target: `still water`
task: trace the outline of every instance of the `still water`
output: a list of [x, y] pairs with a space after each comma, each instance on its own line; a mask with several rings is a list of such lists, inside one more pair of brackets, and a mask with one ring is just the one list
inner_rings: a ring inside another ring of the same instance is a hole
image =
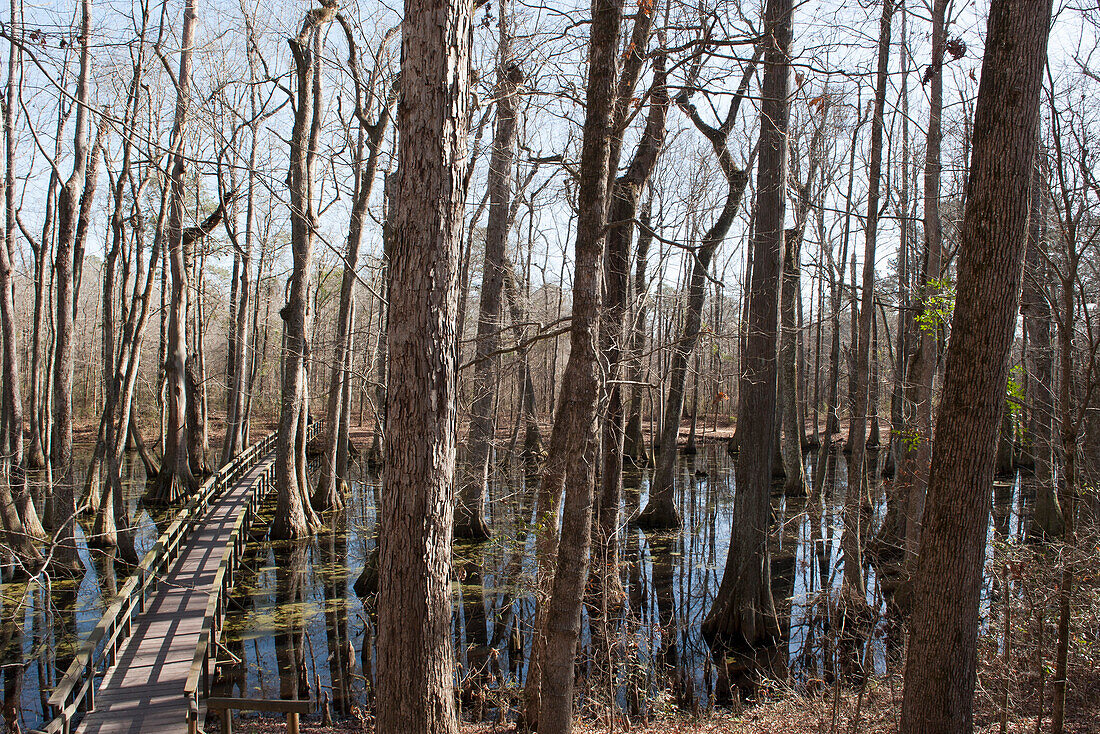
[[[257, 523], [229, 608], [218, 688], [220, 695], [260, 698], [294, 697], [327, 701], [334, 718], [370, 708], [372, 699], [374, 622], [373, 594], [355, 592], [364, 569], [375, 562], [379, 476], [357, 463], [345, 509], [325, 517], [326, 529], [308, 543], [274, 543], [263, 538], [264, 522]], [[734, 494], [733, 461], [722, 444], [706, 444], [697, 455], [680, 457], [677, 495], [684, 530], [665, 534], [644, 533], [626, 524], [621, 533], [621, 577], [625, 598], [605, 618], [585, 616], [578, 654], [582, 704], [592, 712], [607, 711], [609, 704], [635, 715], [673, 707], [697, 711], [725, 701], [729, 691], [724, 668], [700, 634], [700, 623], [711, 607], [728, 551]], [[526, 476], [521, 461], [497, 464], [488, 504], [494, 536], [484, 544], [455, 544], [453, 631], [463, 716], [471, 720], [508, 718], [520, 699], [533, 624], [534, 524], [538, 476]], [[83, 547], [84, 577], [4, 584], [0, 655], [4, 684], [3, 718], [7, 727], [35, 728], [44, 721], [49, 690], [68, 665], [77, 641], [93, 627], [129, 571], [116, 553]], [[830, 674], [832, 603], [844, 572], [840, 549], [841, 514], [847, 477], [843, 455], [835, 455], [827, 464], [824, 502], [773, 495], [772, 586], [786, 640], [782, 656], [796, 685], [817, 685]], [[136, 527], [136, 552], [141, 556], [155, 541], [158, 517], [141, 504], [145, 476], [139, 460], [127, 464], [127, 502]], [[874, 567], [867, 565], [868, 602], [878, 613], [866, 651], [868, 664], [880, 672], [889, 660], [884, 611]], [[1012, 536], [1019, 533], [1019, 484], [1002, 488], [989, 532]], [[648, 470], [625, 473], [624, 518], [636, 512], [648, 499]], [[886, 509], [880, 484], [874, 483], [876, 523]], [[268, 518], [273, 511], [273, 497], [262, 512]], [[814, 470], [813, 454], [807, 460], [808, 477]]]

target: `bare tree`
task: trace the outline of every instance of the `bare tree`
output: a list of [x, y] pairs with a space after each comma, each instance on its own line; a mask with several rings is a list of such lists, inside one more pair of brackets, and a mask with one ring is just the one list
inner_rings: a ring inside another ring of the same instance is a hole
[[517, 92], [523, 78], [521, 69], [513, 58], [504, 2], [499, 5], [499, 46], [497, 54], [496, 113], [493, 144], [488, 173], [489, 212], [486, 230], [476, 340], [473, 386], [474, 394], [455, 521], [455, 537], [480, 540], [490, 536], [491, 531], [484, 517], [493, 442], [496, 432], [496, 396], [498, 384], [499, 353], [503, 320], [503, 293], [505, 273], [511, 266], [506, 254], [509, 226], [509, 213], [512, 203], [512, 177], [515, 154]]
[[[588, 573], [597, 453], [596, 409], [600, 385], [597, 361], [603, 251], [605, 242], [619, 50], [618, 46], [623, 13], [623, 0], [593, 0], [588, 55], [588, 79], [577, 198], [578, 216], [574, 252], [573, 307], [570, 328], [570, 350], [562, 380], [546, 466], [539, 489], [538, 514], [546, 529], [541, 536], [538, 561], [540, 589], [550, 588], [549, 599], [540, 598], [534, 649], [526, 686], [525, 722], [543, 734], [571, 731], [575, 650], [580, 631], [583, 590]], [[563, 487], [564, 491], [560, 536], [554, 532]], [[652, 11], [645, 6], [638, 6], [641, 13]]]
[[80, 194], [84, 187], [89, 155], [88, 142], [91, 60], [90, 40], [91, 20], [91, 0], [81, 0], [80, 69], [74, 103], [76, 110], [73, 151], [73, 170], [59, 190], [58, 201], [58, 219], [54, 269], [56, 286], [55, 307], [55, 347], [53, 385], [53, 422], [50, 446], [51, 462], [55, 470], [51, 518], [57, 543], [52, 559], [56, 566], [81, 569], [75, 541], [74, 518], [77, 511], [73, 469], [72, 415], [74, 293], [75, 285], [76, 249], [75, 245]]
[[880, 215], [880, 196], [885, 100], [887, 90], [894, 0], [883, 0], [878, 47], [874, 105], [871, 120], [871, 155], [868, 178], [867, 214], [865, 224], [865, 244], [855, 366], [856, 370], [852, 378], [856, 383], [849, 432], [851, 451], [849, 486], [845, 499], [842, 543], [844, 560], [844, 584], [846, 592], [845, 606], [856, 615], [853, 620], [861, 618], [866, 608], [866, 588], [863, 576], [862, 546], [869, 496], [866, 459], [869, 385], [871, 374], [870, 361], [872, 350], [872, 325], [876, 312], [874, 300], [878, 223]]
[[793, 0], [769, 0], [765, 9], [764, 67], [763, 71], [756, 216], [751, 242], [752, 274], [750, 283], [746, 349], [743, 357], [739, 393], [737, 432], [754, 438], [742, 441], [737, 455], [733, 534], [719, 590], [701, 628], [710, 641], [736, 658], [750, 680], [772, 668], [773, 647], [781, 632], [771, 591], [771, 556], [767, 544], [770, 520], [770, 496], [775, 435], [778, 368], [780, 294], [782, 287], [787, 175], [790, 58], [793, 30]]
[[[668, 381], [669, 385], [661, 430], [661, 438], [648, 503], [636, 520], [640, 526], [648, 528], [679, 527], [682, 522], [675, 504], [675, 464], [678, 453], [679, 425], [683, 410], [688, 361], [697, 344], [702, 324], [702, 317], [711, 262], [734, 222], [749, 178], [748, 171], [736, 164], [728, 146], [728, 139], [737, 121], [741, 103], [745, 98], [762, 51], [759, 47], [743, 72], [739, 86], [722, 121], [715, 128], [705, 121], [690, 100], [694, 79], [676, 98], [677, 104], [707, 139], [716, 157], [726, 183], [725, 199], [719, 215], [703, 235], [697, 248], [691, 248], [692, 263], [683, 328], [673, 345]], [[701, 65], [701, 56], [694, 74]]]
[[917, 318], [917, 314], [931, 313], [941, 292], [943, 242], [940, 208], [943, 85], [943, 68], [946, 50], [946, 16], [949, 0], [935, 0], [932, 9], [932, 62], [927, 68], [925, 77], [929, 82], [929, 117], [926, 136], [924, 175], [924, 266], [914, 305], [914, 352], [909, 356], [902, 410], [903, 424], [896, 472], [895, 491], [906, 505], [905, 553], [907, 564], [911, 566], [917, 554], [931, 455], [933, 400], [933, 385], [939, 361], [939, 329], [936, 319]]
[[308, 364], [310, 352], [308, 303], [317, 217], [315, 209], [315, 171], [322, 112], [320, 60], [321, 29], [336, 16], [335, 0], [324, 0], [321, 6], [307, 12], [298, 34], [288, 40], [294, 59], [295, 99], [294, 122], [290, 143], [290, 170], [288, 175], [293, 266], [286, 303], [280, 311], [284, 324], [284, 356], [276, 466], [277, 506], [270, 533], [276, 538], [292, 539], [310, 535], [320, 523], [312, 508], [306, 479], [305, 442], [308, 420]]
[[316, 510], [339, 508], [343, 502], [340, 490], [345, 477], [338, 469], [346, 465], [347, 441], [339, 438], [347, 433], [350, 416], [343, 403], [350, 398], [352, 370], [352, 330], [356, 273], [365, 222], [384, 140], [397, 96], [397, 79], [386, 81], [384, 90], [378, 87], [383, 84], [385, 47], [397, 31], [396, 27], [385, 35], [376, 54], [374, 69], [365, 81], [360, 70], [358, 51], [351, 25], [343, 15], [337, 14], [349, 47], [348, 66], [354, 85], [356, 103], [353, 114], [361, 132], [353, 162], [355, 186], [341, 286], [335, 349], [329, 389], [320, 473], [311, 503]]

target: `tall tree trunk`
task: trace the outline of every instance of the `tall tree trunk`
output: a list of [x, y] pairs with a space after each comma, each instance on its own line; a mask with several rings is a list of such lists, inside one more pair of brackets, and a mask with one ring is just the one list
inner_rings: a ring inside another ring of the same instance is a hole
[[[249, 106], [253, 122], [248, 126], [250, 143], [248, 164], [243, 246], [239, 243], [236, 231], [236, 216], [227, 217], [227, 233], [235, 246], [233, 287], [236, 297], [231, 309], [233, 320], [228, 336], [226, 414], [226, 423], [221, 456], [222, 465], [228, 463], [244, 448], [247, 423], [245, 414], [249, 357], [248, 323], [250, 316], [253, 244], [255, 225], [256, 191], [259, 112], [256, 88], [254, 84], [249, 88]], [[254, 46], [249, 42], [247, 52], [250, 81], [255, 82], [257, 76]], [[230, 167], [231, 188], [236, 189], [235, 167]], [[253, 31], [246, 14], [246, 28], [250, 37]]]
[[[19, 364], [19, 340], [15, 322], [14, 283], [16, 213], [15, 204], [15, 175], [16, 159], [15, 106], [18, 90], [21, 86], [21, 60], [15, 43], [9, 41], [8, 74], [5, 97], [1, 100], [3, 105], [4, 177], [0, 186], [5, 209], [4, 241], [0, 245], [0, 342], [2, 346], [2, 361], [0, 372], [3, 376], [2, 404], [6, 410], [0, 417], [0, 435], [7, 439], [0, 443], [0, 510], [9, 547], [18, 552], [23, 562], [37, 560], [39, 554], [31, 539], [45, 535], [26, 484], [25, 474], [23, 432], [24, 425], [22, 375]], [[11, 20], [20, 20], [20, 3], [13, 0], [10, 4]]]
[[[803, 450], [805, 439], [805, 393], [809, 392], [802, 386], [805, 361], [803, 353], [801, 294], [801, 248], [813, 203], [811, 192], [824, 158], [824, 135], [830, 107], [829, 97], [823, 95], [818, 110], [822, 119], [815, 127], [809, 146], [809, 163], [805, 182], [796, 182], [797, 203], [794, 226], [785, 232], [783, 259], [783, 284], [780, 302], [781, 339], [779, 357], [778, 398], [783, 408], [781, 416], [782, 425], [781, 454], [785, 478], [785, 493], [794, 496], [804, 496], [807, 492]], [[824, 202], [826, 191], [822, 184], [817, 196]], [[816, 442], [818, 428], [815, 420], [813, 435]], [[820, 329], [819, 325], [817, 350], [820, 351]]]
[[412, 0], [406, 3], [402, 34], [402, 98], [397, 117], [399, 144], [392, 249], [389, 265], [389, 382], [386, 401], [385, 482], [382, 490], [377, 655], [378, 705], [377, 730], [382, 734], [398, 734], [411, 731], [433, 734], [457, 732], [451, 635], [451, 552], [457, 404], [456, 382], [458, 337], [456, 333], [458, 257], [465, 199], [466, 139], [469, 117], [471, 5], [447, 0]]
[[847, 593], [846, 604], [857, 617], [866, 610], [866, 587], [863, 575], [862, 544], [869, 501], [866, 455], [869, 390], [871, 372], [872, 324], [876, 311], [874, 302], [877, 235], [879, 212], [885, 100], [887, 90], [894, 0], [884, 0], [880, 25], [875, 97], [871, 123], [871, 149], [861, 299], [856, 347], [855, 372], [852, 378], [856, 383], [849, 433], [851, 452], [848, 489], [845, 500], [842, 544], [844, 563], [844, 586]]
[[1053, 361], [1051, 335], [1051, 310], [1045, 287], [1050, 281], [1050, 275], [1044, 263], [1042, 221], [1043, 183], [1038, 162], [1033, 170], [1031, 211], [1021, 304], [1027, 338], [1028, 402], [1030, 406], [1030, 418], [1026, 432], [1027, 450], [1033, 462], [1033, 470], [1036, 487], [1036, 497], [1028, 532], [1028, 536], [1058, 538], [1063, 533], [1063, 516], [1055, 489], [1053, 469], [1053, 421], [1054, 417], [1053, 376]]
[[[619, 51], [618, 44], [623, 13], [623, 0], [593, 0], [588, 56], [588, 78], [580, 169], [569, 357], [563, 374], [547, 462], [539, 492], [539, 522], [556, 525], [558, 499], [564, 487], [560, 544], [555, 533], [545, 533], [538, 557], [540, 592], [546, 591], [550, 569], [554, 569], [549, 598], [538, 599], [536, 647], [527, 683], [526, 723], [543, 734], [567, 733], [571, 730], [575, 652], [580, 631], [583, 591], [588, 572], [598, 439], [596, 421], [600, 383], [597, 358], [602, 276], [602, 258], [605, 242]], [[652, 12], [641, 5], [638, 12]]]
[[625, 431], [623, 453], [624, 461], [629, 461], [636, 466], [648, 464], [648, 453], [642, 429], [642, 401], [644, 394], [643, 380], [645, 373], [641, 357], [645, 344], [648, 311], [646, 274], [649, 248], [653, 239], [653, 232], [651, 228], [651, 200], [647, 200], [642, 210], [635, 256], [636, 263], [632, 297], [634, 305], [634, 316], [628, 337], [628, 352], [626, 360], [629, 369], [628, 378], [632, 384], [628, 420]]
[[[52, 167], [45, 195], [43, 230], [35, 254], [35, 295], [33, 321], [29, 397], [29, 418], [30, 440], [25, 459], [27, 468], [41, 469], [46, 467], [47, 433], [49, 429], [48, 398], [50, 392], [49, 359], [47, 353], [49, 341], [46, 327], [48, 302], [51, 287], [50, 266], [51, 234], [55, 231], [56, 219], [54, 215], [61, 179], [57, 169]], [[57, 132], [55, 142], [54, 160], [60, 160], [63, 142], [62, 132], [72, 107], [61, 105], [58, 112]], [[34, 239], [24, 231], [33, 248]]]
[[54, 270], [56, 285], [55, 309], [56, 313], [53, 385], [53, 431], [50, 446], [54, 483], [52, 501], [51, 524], [55, 530], [54, 565], [59, 568], [80, 569], [82, 565], [77, 556], [74, 520], [77, 509], [75, 480], [73, 468], [73, 429], [72, 392], [74, 368], [74, 351], [73, 338], [75, 299], [74, 289], [75, 247], [79, 195], [84, 187], [88, 161], [88, 141], [91, 58], [90, 44], [91, 0], [81, 0], [80, 68], [75, 103], [77, 107], [73, 151], [73, 168], [70, 176], [61, 187], [58, 199], [58, 220]]
[[939, 205], [941, 179], [942, 93], [948, 0], [935, 0], [932, 10], [932, 62], [930, 66], [929, 117], [925, 150], [924, 185], [924, 267], [913, 310], [914, 350], [909, 359], [903, 406], [903, 429], [899, 446], [895, 490], [905, 504], [905, 555], [907, 565], [911, 567], [917, 555], [932, 449], [933, 387], [939, 361], [940, 329], [936, 320], [926, 316], [935, 310], [935, 300], [941, 293], [942, 249], [942, 227]]
[[790, 496], [802, 496], [806, 494], [806, 483], [802, 447], [803, 428], [799, 408], [800, 395], [797, 350], [801, 337], [797, 322], [797, 306], [800, 287], [800, 268], [801, 237], [796, 230], [787, 230], [783, 257], [783, 280], [780, 304], [781, 329], [779, 359], [778, 390], [782, 409], [781, 414], [782, 433], [780, 449], [785, 478], [783, 491]]
[[523, 454], [525, 461], [533, 464], [543, 453], [543, 443], [541, 433], [534, 380], [530, 364], [529, 350], [524, 340], [525, 329], [519, 325], [525, 320], [523, 310], [520, 304], [515, 272], [510, 266], [505, 274], [505, 292], [508, 302], [513, 331], [516, 341], [516, 349], [519, 365], [522, 388], [522, 409], [525, 425], [525, 432]]
[[381, 466], [384, 443], [385, 413], [388, 375], [388, 322], [389, 308], [388, 304], [389, 264], [391, 260], [393, 237], [393, 220], [396, 204], [396, 195], [397, 175], [389, 174], [384, 179], [384, 211], [382, 231], [383, 256], [380, 275], [381, 284], [378, 310], [379, 332], [373, 363], [374, 379], [374, 411], [375, 427], [367, 460], [370, 465]]
[[[903, 405], [906, 373], [910, 344], [909, 336], [911, 321], [907, 316], [910, 306], [910, 243], [912, 228], [910, 213], [910, 153], [908, 85], [909, 63], [908, 8], [903, 1], [899, 7], [900, 32], [899, 53], [901, 68], [900, 114], [901, 118], [901, 182], [897, 206], [899, 225], [899, 240], [897, 264], [898, 285], [897, 320], [897, 336], [892, 390], [891, 394], [890, 441], [883, 472], [885, 477], [896, 477], [896, 465], [903, 423]], [[897, 491], [896, 483], [892, 483], [888, 492], [888, 522], [883, 525], [889, 534], [888, 545], [895, 554], [901, 551], [904, 535], [904, 516], [905, 500]]]
[[[624, 435], [624, 417], [620, 371], [622, 363], [629, 277], [630, 248], [639, 199], [656, 163], [665, 139], [667, 109], [670, 102], [666, 87], [665, 57], [659, 53], [654, 61], [654, 71], [647, 122], [628, 170], [616, 180], [612, 189], [609, 213], [604, 282], [604, 309], [600, 323], [600, 347], [606, 366], [606, 396], [607, 404], [602, 433], [602, 468], [597, 513], [595, 555], [600, 570], [597, 575], [599, 587], [604, 593], [604, 600], [613, 605], [619, 602], [623, 594], [619, 577], [619, 510], [621, 501]], [[645, 46], [635, 49], [635, 53], [644, 53]]]
[[191, 468], [187, 420], [189, 395], [186, 380], [188, 353], [186, 341], [189, 289], [183, 221], [184, 217], [185, 134], [190, 104], [190, 81], [196, 17], [194, 0], [186, 0], [181, 38], [180, 65], [176, 81], [177, 98], [168, 166], [170, 188], [167, 230], [168, 245], [167, 249], [171, 280], [170, 303], [165, 348], [165, 371], [167, 414], [162, 430], [164, 445], [161, 468], [152, 493], [154, 501], [166, 503], [175, 501], [192, 491], [197, 484]]
[[1049, 0], [1015, 4], [997, 0], [991, 3], [982, 72], [975, 111], [972, 154], [961, 233], [957, 293], [932, 459], [927, 500], [913, 587], [913, 611], [899, 731], [903, 734], [971, 730], [981, 582], [989, 517], [995, 448], [1008, 373], [1008, 356], [1015, 330], [1022, 267], [1026, 247], [1031, 171], [1037, 146], [1039, 104], [1051, 11]]
[[309, 488], [305, 481], [304, 440], [308, 425], [308, 365], [310, 357], [309, 320], [309, 299], [315, 229], [318, 223], [315, 208], [314, 176], [322, 109], [320, 67], [321, 29], [335, 16], [335, 5], [327, 3], [308, 12], [296, 37], [288, 39], [294, 59], [296, 87], [295, 119], [290, 142], [290, 169], [289, 173], [291, 236], [293, 266], [286, 303], [280, 311], [284, 324], [284, 348], [279, 429], [275, 466], [277, 501], [271, 532], [272, 538], [291, 539], [311, 535], [320, 523], [310, 504]]
[[701, 628], [705, 637], [735, 660], [750, 682], [771, 669], [773, 648], [781, 633], [771, 590], [771, 555], [769, 547], [770, 499], [778, 381], [779, 309], [782, 286], [787, 172], [790, 54], [793, 30], [793, 0], [768, 0], [765, 12], [765, 63], [761, 94], [761, 119], [756, 217], [751, 240], [752, 257], [747, 338], [740, 381], [737, 431], [750, 439], [741, 441], [735, 472], [737, 486], [731, 542], [719, 590]]
[[455, 537], [476, 540], [487, 539], [492, 534], [485, 517], [493, 442], [497, 428], [495, 411], [497, 399], [500, 342], [503, 323], [503, 292], [505, 273], [511, 266], [506, 253], [512, 195], [512, 177], [515, 154], [517, 90], [522, 81], [522, 73], [512, 58], [503, 5], [500, 11], [500, 43], [496, 92], [497, 102], [493, 144], [488, 173], [489, 211], [486, 232], [476, 340], [473, 385], [474, 392], [465, 455], [462, 462], [460, 491], [455, 516]]
[[[88, 543], [112, 547], [117, 545], [117, 527], [120, 522], [126, 531], [127, 517], [116, 517], [115, 504], [122, 508], [121, 461], [129, 426], [129, 401], [132, 397], [133, 383], [120, 412], [122, 380], [129, 363], [128, 349], [133, 338], [133, 324], [129, 318], [137, 315], [139, 303], [143, 291], [139, 288], [142, 274], [140, 246], [142, 233], [139, 227], [134, 238], [127, 238], [123, 211], [125, 186], [130, 183], [134, 133], [144, 69], [144, 29], [148, 16], [147, 11], [143, 16], [142, 30], [128, 88], [123, 123], [122, 159], [111, 193], [110, 242], [103, 265], [101, 302], [102, 334], [101, 364], [105, 395], [102, 417], [103, 452], [108, 468], [108, 478], [101, 491], [98, 486], [88, 487], [92, 496], [102, 496]], [[129, 263], [132, 255], [126, 248], [135, 248], [139, 267], [135, 275], [132, 307], [123, 307], [123, 314], [116, 325], [116, 304], [125, 300]], [[122, 295], [116, 293], [116, 268], [120, 254], [125, 262], [122, 271]], [[140, 188], [131, 205], [139, 214], [132, 219], [140, 223]], [[155, 271], [156, 248], [149, 269], [149, 286]], [[115, 341], [116, 327], [122, 334], [121, 344]], [[125, 542], [123, 548], [132, 547], [132, 542]], [[140, 350], [132, 358], [139, 358]]]
[[[355, 116], [360, 125], [360, 147], [356, 156], [356, 185], [355, 198], [350, 218], [348, 240], [341, 286], [335, 350], [329, 386], [320, 473], [311, 503], [316, 510], [337, 509], [343, 505], [342, 491], [345, 474], [340, 465], [346, 470], [346, 440], [341, 442], [341, 435], [346, 436], [350, 417], [343, 405], [350, 392], [351, 371], [353, 354], [351, 346], [354, 308], [354, 289], [363, 230], [384, 139], [396, 98], [396, 86], [391, 87], [385, 95], [379, 95], [380, 105], [376, 120], [367, 122], [365, 104], [370, 105], [374, 99], [374, 89], [369, 90], [366, 102], [362, 98], [362, 81], [357, 59], [356, 46], [350, 25], [342, 16], [338, 16], [350, 49], [348, 64], [356, 85], [356, 99]], [[362, 146], [367, 147], [367, 157], [364, 163]], [[344, 448], [341, 462], [341, 444]], [[372, 81], [378, 74], [376, 69]]]

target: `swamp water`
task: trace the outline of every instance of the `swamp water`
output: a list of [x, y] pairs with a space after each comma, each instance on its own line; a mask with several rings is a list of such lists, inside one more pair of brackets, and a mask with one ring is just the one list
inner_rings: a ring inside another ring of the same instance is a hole
[[[226, 620], [217, 695], [326, 700], [335, 719], [372, 706], [374, 638], [373, 593], [360, 598], [354, 588], [365, 566], [374, 562], [379, 475], [356, 463], [345, 510], [325, 516], [326, 530], [307, 543], [272, 542], [255, 533], [239, 573]], [[610, 703], [634, 715], [672, 707], [698, 711], [727, 700], [729, 688], [723, 669], [698, 629], [711, 606], [728, 552], [733, 511], [734, 461], [720, 444], [705, 444], [698, 455], [679, 458], [677, 492], [683, 531], [648, 535], [627, 524], [619, 537], [623, 604], [599, 622], [584, 616], [578, 661], [579, 690], [590, 713], [605, 711]], [[455, 543], [452, 618], [460, 703], [466, 720], [507, 719], [520, 699], [532, 640], [535, 498], [539, 476], [525, 476], [520, 462], [498, 464], [490, 491], [489, 514], [494, 536], [482, 544]], [[8, 727], [36, 728], [46, 719], [48, 693], [71, 659], [77, 641], [92, 628], [130, 570], [114, 553], [82, 547], [84, 578], [4, 585], [0, 653], [4, 685], [3, 718]], [[830, 602], [844, 575], [840, 547], [841, 514], [847, 478], [843, 454], [828, 463], [824, 503], [773, 495], [772, 587], [786, 639], [784, 655], [793, 683], [815, 685], [827, 676], [831, 651]], [[153, 517], [140, 501], [145, 481], [139, 460], [127, 464], [127, 491], [139, 557], [152, 545], [158, 532]], [[1023, 493], [1019, 481], [997, 493], [990, 536], [1018, 537]], [[885, 623], [874, 567], [867, 566], [868, 601], [878, 613], [866, 660], [880, 672], [886, 665]], [[624, 518], [646, 505], [649, 470], [624, 473]], [[876, 527], [886, 510], [880, 483], [876, 481]], [[268, 519], [275, 509], [272, 495], [261, 513]], [[596, 640], [610, 640], [610, 654]], [[808, 477], [812, 477], [814, 457], [808, 459]]]

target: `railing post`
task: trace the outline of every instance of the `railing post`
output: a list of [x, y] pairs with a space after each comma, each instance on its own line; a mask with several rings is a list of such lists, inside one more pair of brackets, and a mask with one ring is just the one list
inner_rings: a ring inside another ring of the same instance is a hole
[[85, 706], [87, 711], [94, 711], [95, 701], [95, 673], [93, 656], [90, 655], [85, 667], [85, 675], [88, 681], [88, 686], [85, 698]]

